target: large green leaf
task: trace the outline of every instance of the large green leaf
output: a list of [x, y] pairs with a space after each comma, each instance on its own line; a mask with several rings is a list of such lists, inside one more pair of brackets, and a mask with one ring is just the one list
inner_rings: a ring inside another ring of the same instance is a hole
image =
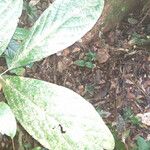
[[3, 53], [7, 46], [10, 40], [14, 33], [17, 26], [19, 16], [20, 16], [22, 11], [23, 1], [21, 0], [0, 0], [0, 56]]
[[13, 62], [10, 68], [8, 69], [10, 69], [28, 64], [32, 62], [37, 61], [43, 58], [62, 50], [76, 42], [78, 40], [92, 28], [98, 19], [103, 9], [104, 1], [102, 0], [56, 0], [40, 17], [32, 28], [30, 33], [22, 47], [22, 49], [16, 56], [13, 60]]
[[0, 102], [0, 132], [1, 134], [5, 134], [11, 137], [12, 138], [15, 136], [16, 132], [17, 124], [16, 126], [16, 121], [14, 115], [11, 110], [9, 106], [5, 103], [4, 102]]
[[146, 141], [143, 137], [139, 136], [137, 139], [137, 142], [138, 150], [150, 150], [150, 141]]
[[[12, 63], [12, 62], [14, 58], [18, 52], [20, 49], [21, 51], [20, 47], [21, 43], [25, 40], [30, 32], [30, 30], [29, 29], [21, 28], [17, 27], [13, 36], [8, 45], [7, 49], [5, 51], [5, 57], [8, 68], [9, 68]], [[18, 75], [23, 75], [25, 71], [26, 70], [22, 67], [18, 67], [20, 68], [17, 68], [10, 70], [10, 72], [15, 74]]]
[[5, 96], [8, 102], [16, 117], [23, 127], [37, 140], [43, 145], [47, 148], [51, 150], [104, 150], [102, 149], [111, 150], [114, 148], [114, 140], [112, 135], [107, 127], [99, 115], [91, 104], [85, 100], [80, 96], [74, 92], [64, 87], [63, 87], [43, 81], [39, 80], [21, 77], [5, 76], [5, 83], [3, 88]]
[[25, 28], [21, 28], [17, 27], [13, 36], [14, 41], [15, 40], [20, 40], [18, 41], [25, 40], [30, 32], [30, 30]]

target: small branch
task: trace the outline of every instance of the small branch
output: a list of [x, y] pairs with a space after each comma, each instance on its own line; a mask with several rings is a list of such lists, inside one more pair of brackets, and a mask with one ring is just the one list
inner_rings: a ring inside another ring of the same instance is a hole
[[0, 74], [0, 78], [3, 78], [1, 76], [8, 72], [8, 71], [12, 69], [8, 69], [6, 70], [2, 73]]

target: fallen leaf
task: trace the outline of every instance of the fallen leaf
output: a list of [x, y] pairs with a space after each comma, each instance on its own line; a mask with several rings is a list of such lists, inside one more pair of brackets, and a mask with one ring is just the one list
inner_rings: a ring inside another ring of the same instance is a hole
[[97, 54], [96, 59], [100, 64], [103, 63], [105, 63], [110, 57], [110, 56], [107, 49], [99, 49]]
[[148, 81], [145, 81], [144, 86], [143, 84], [144, 88], [148, 88], [146, 87], [150, 86], [150, 80], [146, 80]]
[[65, 57], [68, 56], [70, 54], [70, 50], [67, 48], [68, 49], [64, 49], [62, 53], [64, 57], [65, 55]]
[[72, 53], [79, 52], [81, 49], [77, 47], [73, 49]]
[[150, 134], [147, 135], [147, 140], [150, 141]]
[[137, 118], [138, 116], [140, 118], [142, 123], [148, 126], [150, 126], [150, 112], [146, 112], [148, 113], [141, 114], [137, 114]]
[[78, 89], [77, 93], [81, 95], [83, 95], [83, 93], [85, 90], [84, 86], [83, 85], [79, 85], [78, 88]]
[[134, 100], [136, 97], [132, 92], [128, 91], [127, 92], [127, 98], [130, 100]]
[[63, 59], [58, 62], [57, 67], [58, 71], [62, 73], [62, 72], [68, 68], [72, 63], [73, 65], [73, 62], [71, 58], [68, 58], [64, 57]]
[[134, 85], [134, 84], [131, 80], [127, 79], [126, 78], [126, 83], [129, 84]]
[[41, 0], [30, 0], [29, 4], [33, 6], [34, 6]]

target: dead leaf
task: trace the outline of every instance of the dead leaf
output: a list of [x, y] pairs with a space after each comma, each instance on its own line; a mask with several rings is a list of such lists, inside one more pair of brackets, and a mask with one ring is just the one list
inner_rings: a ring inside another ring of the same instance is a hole
[[57, 67], [58, 71], [62, 73], [62, 72], [68, 68], [72, 63], [73, 65], [73, 62], [71, 58], [68, 58], [64, 57], [63, 59], [58, 62]]
[[81, 49], [77, 47], [73, 49], [72, 53], [79, 52]]
[[70, 54], [70, 50], [67, 48], [68, 49], [64, 49], [62, 53], [62, 55], [66, 57], [67, 56]]
[[146, 80], [148, 81], [145, 81], [144, 86], [143, 84], [144, 88], [148, 88], [146, 87], [150, 86], [150, 80]]
[[147, 141], [150, 141], [150, 134], [148, 134], [147, 137]]
[[138, 116], [140, 118], [142, 123], [148, 126], [150, 126], [150, 112], [146, 112], [148, 113], [141, 114], [137, 114], [137, 118]]
[[79, 85], [78, 88], [78, 89], [77, 93], [81, 95], [83, 95], [83, 93], [85, 90], [84, 86], [83, 85]]
[[131, 80], [127, 79], [126, 78], [126, 83], [131, 85], [135, 85], [134, 84]]
[[103, 63], [105, 63], [110, 57], [110, 56], [107, 49], [99, 49], [97, 54], [96, 59], [100, 64]]
[[30, 0], [29, 4], [33, 6], [34, 6], [41, 0]]
[[132, 92], [128, 91], [127, 92], [127, 98], [131, 100], [134, 100], [136, 97]]

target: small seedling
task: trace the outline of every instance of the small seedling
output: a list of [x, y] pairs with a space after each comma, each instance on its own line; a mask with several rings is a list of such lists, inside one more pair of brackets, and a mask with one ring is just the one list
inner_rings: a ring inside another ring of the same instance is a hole
[[139, 136], [137, 139], [137, 150], [150, 150], [150, 141], [145, 140], [143, 137]]
[[94, 62], [96, 59], [96, 53], [91, 51], [89, 51], [89, 52], [85, 54], [85, 58], [80, 60], [77, 60], [73, 63], [76, 64], [78, 66], [82, 67], [86, 67], [90, 69], [93, 69], [95, 66]]
[[85, 92], [87, 92], [92, 95], [94, 92], [94, 86], [92, 85], [86, 85], [85, 88]]
[[138, 117], [136, 116], [135, 115], [132, 111], [130, 107], [127, 107], [123, 109], [123, 116], [125, 120], [133, 124], [134, 125], [139, 125], [140, 123], [140, 121]]

